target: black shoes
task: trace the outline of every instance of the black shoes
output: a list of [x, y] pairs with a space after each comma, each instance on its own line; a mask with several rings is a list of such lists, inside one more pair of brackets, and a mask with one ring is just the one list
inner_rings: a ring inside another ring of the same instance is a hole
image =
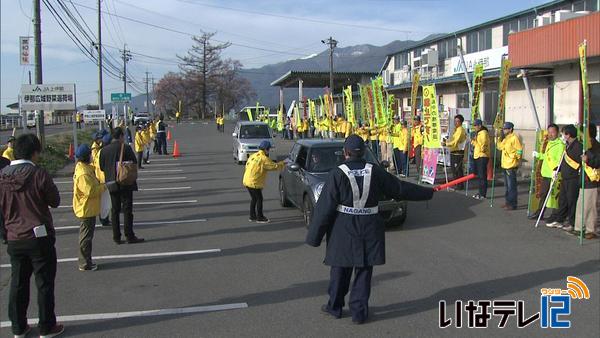
[[270, 220], [268, 218], [264, 217], [260, 217], [256, 219], [256, 223], [263, 224], [270, 223]]
[[330, 316], [336, 319], [340, 319], [341, 317], [334, 314], [330, 311], [328, 305], [326, 304], [321, 306], [321, 312], [326, 315], [329, 316]]
[[132, 244], [141, 243], [145, 241], [144, 238], [132, 237], [133, 238], [128, 238], [127, 241], [128, 244]]

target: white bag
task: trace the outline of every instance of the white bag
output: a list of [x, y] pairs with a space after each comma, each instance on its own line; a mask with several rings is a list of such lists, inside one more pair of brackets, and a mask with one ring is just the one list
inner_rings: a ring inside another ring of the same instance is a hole
[[110, 213], [111, 207], [111, 199], [110, 194], [108, 190], [105, 190], [102, 195], [101, 198], [101, 204], [100, 217], [104, 219], [108, 217]]

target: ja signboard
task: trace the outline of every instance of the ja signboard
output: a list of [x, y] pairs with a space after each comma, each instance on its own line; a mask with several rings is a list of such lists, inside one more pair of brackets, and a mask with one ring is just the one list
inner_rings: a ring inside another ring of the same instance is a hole
[[127, 103], [131, 101], [131, 94], [129, 93], [111, 93], [111, 102], [116, 103]]
[[105, 110], [84, 110], [82, 111], [83, 115], [83, 120], [86, 122], [96, 122], [103, 121], [106, 119]]
[[51, 111], [60, 110], [76, 110], [75, 84], [40, 84], [38, 85], [22, 85], [21, 90], [21, 108], [28, 111], [39, 110]]

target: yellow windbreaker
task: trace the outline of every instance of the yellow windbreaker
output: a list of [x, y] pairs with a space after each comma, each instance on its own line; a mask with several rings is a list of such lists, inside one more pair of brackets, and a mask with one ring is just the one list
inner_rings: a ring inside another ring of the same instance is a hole
[[143, 152], [145, 144], [145, 142], [143, 134], [141, 131], [137, 131], [135, 135], [135, 152]]
[[447, 140], [446, 145], [449, 148], [450, 152], [459, 152], [464, 150], [458, 146], [462, 145], [464, 143], [467, 137], [466, 133], [463, 127], [459, 125], [454, 131], [450, 140]]
[[498, 138], [496, 144], [497, 149], [502, 151], [501, 166], [504, 169], [511, 169], [515, 168], [519, 166], [519, 162], [522, 156], [523, 152], [523, 148], [521, 143], [517, 135], [516, 136], [514, 132], [506, 136], [501, 142]]
[[7, 147], [3, 153], [2, 156], [7, 159], [11, 161], [13, 161], [15, 160], [14, 155], [14, 151], [12, 147]]
[[250, 188], [259, 189], [263, 189], [266, 176], [268, 171], [281, 170], [284, 166], [284, 162], [275, 162], [270, 159], [263, 150], [258, 150], [260, 151], [250, 156], [247, 161], [243, 178], [243, 185]]
[[369, 131], [364, 127], [360, 127], [356, 132], [356, 134], [362, 138], [365, 142], [369, 140]]
[[100, 183], [96, 177], [93, 166], [89, 164], [81, 162], [77, 162], [75, 169], [73, 180], [74, 181], [73, 190], [73, 210], [77, 218], [85, 218], [94, 217], [100, 214], [101, 200], [101, 196], [105, 189], [104, 185]]
[[485, 157], [490, 157], [490, 147], [489, 134], [486, 129], [481, 129], [477, 134], [476, 138], [473, 140], [471, 142], [474, 147], [474, 159]]
[[424, 139], [422, 130], [422, 125], [418, 124], [420, 125], [415, 125], [411, 130], [411, 135], [413, 139], [413, 145], [414, 147], [421, 146], [424, 144]]

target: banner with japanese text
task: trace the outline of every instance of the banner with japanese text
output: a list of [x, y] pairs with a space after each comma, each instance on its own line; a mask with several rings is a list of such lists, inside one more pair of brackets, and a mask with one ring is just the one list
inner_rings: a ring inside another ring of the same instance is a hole
[[476, 64], [473, 75], [473, 83], [472, 87], [473, 93], [471, 105], [471, 123], [473, 123], [476, 119], [480, 119], [480, 113], [479, 109], [480, 101], [480, 96], [482, 87], [483, 77], [483, 64]]
[[587, 51], [587, 44], [585, 40], [578, 48], [579, 52], [580, 65], [581, 75], [582, 95], [583, 99], [583, 121], [584, 137], [586, 138], [584, 142], [585, 150], [590, 149], [592, 145], [588, 130], [590, 122], [589, 109], [590, 108], [588, 80], [587, 67], [586, 57]]
[[350, 84], [345, 90], [344, 88], [345, 106], [346, 116], [348, 121], [354, 125], [356, 125], [356, 121], [355, 116], [353, 99], [352, 92], [352, 87]]
[[413, 76], [413, 78], [411, 90], [411, 107], [409, 119], [408, 119], [411, 126], [413, 124], [413, 120], [416, 114], [417, 108], [416, 102], [417, 98], [418, 91], [420, 79], [420, 74], [415, 72]]
[[385, 116], [385, 108], [383, 88], [383, 81], [382, 77], [376, 77], [372, 82], [373, 102], [374, 106], [375, 120], [378, 126], [382, 127], [386, 125], [387, 120]]
[[423, 150], [423, 166], [421, 176], [421, 181], [427, 183], [434, 185], [437, 171], [438, 149], [434, 149], [425, 147]]
[[510, 74], [509, 73], [511, 65], [511, 61], [507, 58], [503, 58], [501, 65], [500, 81], [499, 82], [498, 99], [497, 114], [494, 123], [494, 129], [498, 130], [502, 129], [503, 125], [505, 121], [505, 103], [507, 90], [509, 79]]
[[429, 148], [434, 148], [436, 149], [441, 147], [440, 134], [440, 122], [435, 85], [429, 85], [427, 86], [423, 86], [423, 118], [422, 118], [425, 130], [424, 137], [424, 147]]

